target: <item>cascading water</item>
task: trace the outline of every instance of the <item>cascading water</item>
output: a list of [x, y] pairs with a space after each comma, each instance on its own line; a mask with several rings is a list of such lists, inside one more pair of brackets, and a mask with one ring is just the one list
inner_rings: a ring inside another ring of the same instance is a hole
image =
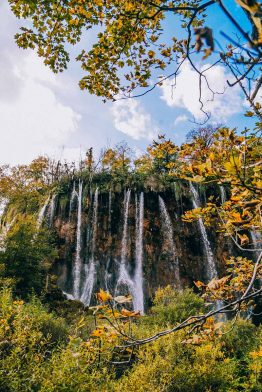
[[7, 199], [1, 199], [0, 204], [0, 221], [1, 219], [1, 218], [7, 205], [8, 201]]
[[[207, 260], [207, 276], [208, 280], [212, 280], [213, 278], [217, 278], [218, 276], [214, 259], [214, 257], [209, 240], [208, 238], [206, 229], [203, 222], [202, 218], [199, 218], [198, 221], [199, 226], [204, 246], [206, 256]], [[194, 208], [198, 208], [200, 207], [200, 203], [199, 196], [197, 191], [191, 182], [189, 184], [191, 193], [192, 193], [193, 198], [192, 203], [193, 201], [193, 206]]]
[[223, 185], [220, 185], [219, 188], [220, 189], [221, 203], [224, 204], [226, 202], [227, 198], [225, 189]]
[[127, 270], [126, 263], [126, 259], [128, 248], [127, 250], [128, 234], [128, 226], [129, 206], [130, 202], [131, 190], [128, 190], [125, 195], [124, 200], [124, 218], [123, 233], [121, 247], [121, 258], [119, 274], [115, 290], [115, 294], [116, 294], [121, 290], [119, 290], [121, 285], [129, 287], [128, 288], [129, 292], [131, 292], [131, 293], [134, 298], [134, 285], [131, 279]]
[[181, 287], [180, 282], [180, 275], [179, 266], [176, 254], [176, 250], [174, 241], [173, 232], [173, 227], [171, 219], [166, 207], [164, 201], [160, 195], [159, 196], [159, 203], [161, 219], [162, 229], [163, 232], [167, 238], [169, 248], [171, 256], [175, 263], [175, 274], [176, 282], [175, 282], [178, 289], [182, 288]]
[[75, 180], [73, 183], [73, 188], [70, 199], [69, 214], [69, 222], [71, 219], [72, 212], [73, 206], [73, 205], [75, 198], [78, 198], [78, 195], [76, 191], [75, 184]]
[[109, 194], [108, 211], [108, 230], [110, 236], [111, 234], [111, 228], [112, 212], [112, 191], [110, 188]]
[[139, 203], [136, 199], [136, 264], [134, 278], [133, 307], [135, 311], [140, 311], [142, 315], [144, 312], [144, 305], [143, 282], [143, 236], [144, 214], [144, 195], [142, 191], [140, 194]]
[[58, 195], [54, 194], [51, 199], [50, 206], [49, 206], [48, 223], [48, 224], [50, 228], [53, 224], [54, 217], [55, 213], [56, 205], [57, 196]]
[[[112, 220], [112, 191], [111, 188], [109, 192], [108, 205], [108, 238], [110, 242], [111, 240], [111, 234], [112, 226], [111, 228]], [[105, 284], [106, 290], [110, 292], [111, 291], [110, 282], [111, 274], [109, 273], [110, 261], [111, 252], [109, 251], [108, 259], [106, 264], [105, 277]], [[110, 250], [110, 247], [109, 248]]]
[[126, 262], [127, 246], [128, 234], [127, 232], [128, 226], [129, 206], [130, 202], [131, 190], [128, 190], [126, 194], [125, 193], [124, 208], [124, 218], [123, 235], [122, 239], [121, 256], [121, 266], [125, 266]]
[[257, 259], [262, 251], [262, 238], [261, 233], [253, 230], [250, 233], [254, 250], [255, 256]]
[[49, 204], [50, 199], [50, 195], [49, 195], [41, 209], [40, 209], [37, 220], [37, 227], [40, 228], [43, 222], [46, 212], [47, 209]]
[[78, 202], [77, 224], [76, 239], [76, 252], [74, 268], [74, 278], [73, 295], [75, 299], [79, 299], [80, 297], [80, 290], [81, 272], [82, 268], [81, 251], [81, 233], [82, 211], [82, 187], [83, 185], [81, 181], [79, 181]]
[[85, 271], [85, 279], [81, 297], [80, 300], [87, 306], [91, 305], [90, 304], [92, 294], [94, 285], [96, 272], [95, 257], [95, 251], [97, 235], [98, 211], [98, 200], [99, 192], [97, 187], [94, 196], [93, 206], [92, 227], [91, 252], [90, 258], [87, 264], [84, 265]]
[[[4, 251], [5, 249], [5, 248], [2, 243], [2, 242], [6, 237], [9, 231], [13, 225], [16, 219], [16, 217], [15, 215], [11, 221], [12, 222], [8, 222], [4, 225], [1, 225], [0, 228], [0, 251]], [[2, 207], [1, 215], [2, 213], [3, 214], [5, 207], [7, 203], [7, 201], [5, 205], [3, 202]], [[1, 218], [2, 215], [0, 217]]]
[[[207, 278], [210, 282], [213, 279], [217, 279], [218, 275], [215, 263], [214, 257], [209, 240], [208, 238], [206, 229], [203, 222], [202, 218], [199, 218], [198, 221], [199, 226], [202, 237], [203, 242], [206, 255], [207, 263]], [[191, 192], [193, 196], [193, 207], [195, 208], [199, 208], [201, 204], [199, 198], [198, 192], [197, 191], [191, 182], [189, 184]], [[223, 301], [217, 300], [215, 304], [216, 309], [220, 309], [223, 305]], [[226, 317], [222, 315], [220, 315], [220, 316], [221, 321], [226, 319]]]
[[5, 228], [3, 228], [1, 220], [3, 214], [6, 206], [7, 205], [7, 201], [6, 200], [2, 200], [1, 202], [0, 200], [0, 250], [4, 250], [1, 247], [1, 242], [4, 238], [5, 232]]

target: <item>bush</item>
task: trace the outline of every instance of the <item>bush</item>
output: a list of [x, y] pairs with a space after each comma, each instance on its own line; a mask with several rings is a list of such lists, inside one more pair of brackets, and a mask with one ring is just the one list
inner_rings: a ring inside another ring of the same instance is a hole
[[[31, 298], [29, 303], [12, 299], [11, 289], [5, 288], [0, 293], [0, 392], [27, 392], [31, 391], [48, 392], [126, 392], [142, 392], [146, 391], [163, 392], [230, 392], [243, 391], [258, 392], [261, 384], [259, 360], [262, 356], [259, 348], [261, 329], [242, 319], [232, 326], [232, 322], [225, 323], [222, 336], [218, 333], [198, 333], [201, 339], [193, 341], [187, 331], [182, 330], [134, 350], [132, 361], [119, 367], [110, 364], [114, 347], [123, 341], [90, 337], [91, 325], [90, 316], [80, 311], [75, 322], [69, 328], [64, 320], [48, 312], [36, 297]], [[203, 309], [203, 301], [190, 290], [178, 292], [169, 287], [157, 291], [151, 315], [142, 317], [130, 327], [133, 338], [145, 337], [154, 333], [167, 323], [175, 323]], [[107, 320], [100, 320], [103, 324], [106, 328]], [[213, 320], [208, 325], [217, 322]]]
[[236, 378], [236, 363], [232, 360], [225, 358], [220, 346], [221, 345], [208, 342], [198, 346], [193, 346], [183, 342], [185, 337], [184, 333], [180, 333], [162, 339], [143, 349], [139, 356], [139, 361], [124, 377], [116, 382], [113, 390], [119, 392], [123, 391], [138, 392], [148, 391], [165, 392], [213, 392], [217, 391], [222, 392], [229, 391], [231, 387], [235, 387], [239, 381]]
[[153, 323], [164, 326], [171, 325], [181, 322], [190, 316], [200, 313], [204, 311], [204, 300], [199, 296], [194, 293], [192, 289], [186, 289], [182, 291], [178, 291], [174, 290], [171, 286], [166, 286], [168, 287], [158, 289], [156, 292], [152, 308], [150, 314], [150, 318], [152, 318]]
[[3, 278], [10, 278], [14, 280], [14, 289], [16, 294], [25, 298], [33, 293], [40, 294], [45, 284], [45, 276], [52, 262], [55, 258], [57, 254], [50, 234], [47, 229], [38, 229], [34, 218], [30, 217], [18, 216], [16, 221], [9, 231], [4, 241], [3, 247], [0, 251], [0, 263], [4, 265], [4, 269]]
[[5, 289], [1, 291], [0, 302], [0, 316], [1, 320], [0, 335], [0, 355], [1, 359], [0, 366], [0, 391], [22, 391], [37, 390], [37, 385], [36, 376], [40, 371], [43, 364], [52, 354], [52, 353], [67, 341], [68, 337], [68, 328], [63, 320], [55, 317], [44, 309], [39, 300], [34, 299], [32, 302], [27, 304], [20, 300], [13, 300], [9, 289]]
[[258, 328], [253, 324], [249, 321], [239, 319], [236, 323], [232, 322], [227, 323], [225, 327], [225, 331], [229, 331], [221, 337], [223, 349], [229, 356], [234, 357], [238, 359], [242, 359], [252, 350], [257, 347], [259, 340], [259, 336], [261, 333], [261, 328]]

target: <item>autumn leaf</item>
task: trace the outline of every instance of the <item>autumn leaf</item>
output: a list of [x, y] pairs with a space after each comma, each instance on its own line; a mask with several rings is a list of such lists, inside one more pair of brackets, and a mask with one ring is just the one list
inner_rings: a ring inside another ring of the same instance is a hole
[[100, 291], [101, 292], [97, 293], [97, 299], [101, 302], [105, 302], [113, 299], [113, 298], [110, 293], [103, 291], [105, 290], [100, 289]]
[[215, 279], [215, 278], [210, 281], [207, 285], [207, 287], [211, 290], [217, 290], [221, 288], [227, 283], [230, 278], [231, 275], [227, 276], [226, 276], [219, 279]]
[[92, 337], [100, 337], [104, 334], [104, 330], [101, 328], [97, 328], [97, 329], [93, 331], [90, 335]]
[[206, 287], [206, 285], [202, 282], [198, 280], [199, 281], [194, 281], [194, 283], [197, 288]]
[[183, 340], [182, 343], [186, 344], [199, 345], [204, 342], [204, 341], [203, 337], [202, 337], [198, 335], [194, 334], [192, 337], [186, 340]]
[[121, 314], [125, 317], [138, 317], [140, 316], [140, 312], [138, 311], [130, 311], [126, 309], [122, 309], [121, 312]]
[[120, 296], [114, 297], [114, 299], [117, 303], [121, 304], [128, 303], [132, 302], [132, 296], [130, 295], [126, 295], [124, 296]]
[[237, 234], [240, 240], [240, 242], [241, 246], [245, 245], [249, 243], [249, 239], [247, 235], [245, 234], [242, 235], [238, 233], [239, 234]]

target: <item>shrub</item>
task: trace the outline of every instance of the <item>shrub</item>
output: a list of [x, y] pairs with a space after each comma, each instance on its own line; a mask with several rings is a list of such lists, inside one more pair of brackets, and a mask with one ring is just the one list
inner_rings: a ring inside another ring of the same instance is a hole
[[170, 324], [172, 325], [181, 322], [190, 316], [198, 314], [204, 310], [204, 300], [199, 296], [194, 293], [192, 289], [186, 289], [182, 291], [178, 291], [174, 290], [171, 286], [166, 286], [168, 287], [157, 289], [154, 300], [154, 304], [151, 310], [150, 315], [154, 323], [165, 326]]

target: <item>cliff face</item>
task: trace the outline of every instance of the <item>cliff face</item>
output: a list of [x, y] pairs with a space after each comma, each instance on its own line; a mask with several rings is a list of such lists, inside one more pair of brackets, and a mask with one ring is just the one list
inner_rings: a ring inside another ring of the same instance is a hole
[[222, 274], [224, 267], [222, 260], [234, 251], [232, 245], [213, 229], [209, 230], [204, 227], [203, 222], [186, 223], [180, 218], [184, 212], [201, 204], [206, 197], [214, 193], [219, 203], [221, 196], [218, 189], [207, 189], [201, 194], [197, 188], [191, 189], [187, 183], [177, 183], [174, 188], [159, 193], [127, 190], [122, 192], [101, 192], [97, 189], [90, 190], [87, 184], [79, 182], [69, 185], [68, 190], [54, 196], [50, 203], [46, 218], [57, 232], [60, 252], [60, 257], [56, 272], [59, 277], [59, 286], [71, 298], [79, 299], [87, 305], [93, 302], [95, 293], [101, 288], [106, 289], [115, 295], [131, 293], [134, 300], [134, 308], [143, 311], [156, 289], [171, 283], [179, 288], [192, 285], [195, 280], [207, 281]]

